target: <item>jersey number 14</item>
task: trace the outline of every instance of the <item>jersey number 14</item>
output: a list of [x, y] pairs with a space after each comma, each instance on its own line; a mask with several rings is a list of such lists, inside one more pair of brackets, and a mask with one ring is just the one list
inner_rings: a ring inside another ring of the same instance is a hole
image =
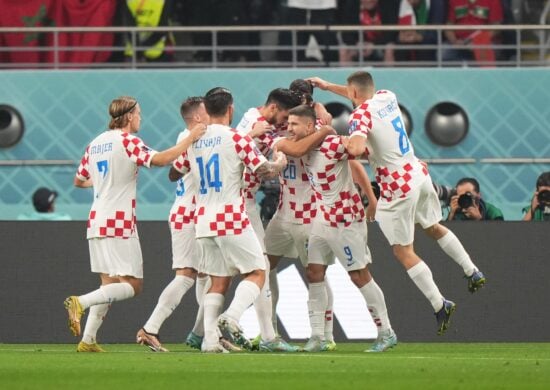
[[199, 169], [200, 177], [200, 183], [199, 187], [200, 194], [206, 194], [209, 188], [214, 188], [216, 192], [220, 192], [222, 185], [220, 178], [220, 169], [219, 154], [215, 152], [208, 160], [205, 165], [202, 157], [197, 157], [196, 160]]

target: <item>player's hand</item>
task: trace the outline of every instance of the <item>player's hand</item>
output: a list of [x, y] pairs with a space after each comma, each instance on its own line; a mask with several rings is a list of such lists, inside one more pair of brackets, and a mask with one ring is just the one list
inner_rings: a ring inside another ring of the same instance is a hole
[[274, 151], [273, 155], [274, 159], [274, 163], [278, 165], [279, 166], [283, 166], [284, 168], [287, 164], [288, 163], [286, 157], [284, 153], [278, 151]]
[[323, 90], [327, 90], [329, 86], [329, 83], [326, 81], [318, 77], [313, 77], [309, 78], [306, 78], [306, 82], [307, 81], [311, 83], [313, 87], [315, 87], [319, 88]]
[[273, 130], [273, 126], [263, 119], [262, 121], [255, 122], [252, 127], [252, 128], [248, 134], [251, 138], [255, 138]]
[[377, 203], [376, 199], [373, 201], [369, 200], [369, 203], [366, 209], [366, 212], [367, 222], [375, 222], [375, 217], [377, 205]]
[[190, 132], [190, 136], [192, 137], [193, 141], [195, 141], [202, 137], [206, 131], [206, 124], [202, 123], [199, 123], [189, 130]]

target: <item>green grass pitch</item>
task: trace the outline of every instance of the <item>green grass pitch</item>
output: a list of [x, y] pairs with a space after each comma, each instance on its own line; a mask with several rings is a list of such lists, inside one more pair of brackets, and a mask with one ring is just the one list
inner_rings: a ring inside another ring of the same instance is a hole
[[369, 344], [361, 343], [338, 343], [338, 351], [312, 354], [300, 353], [288, 354], [254, 353], [202, 354], [183, 345], [167, 344], [170, 353], [153, 353], [143, 346], [120, 344], [102, 345], [109, 353], [75, 353], [76, 345], [58, 345], [0, 344], [0, 388], [5, 390], [18, 389], [144, 389], [152, 390], [167, 389], [279, 389], [377, 389], [546, 389], [550, 389], [550, 343], [401, 343], [393, 350], [380, 354], [363, 353]]

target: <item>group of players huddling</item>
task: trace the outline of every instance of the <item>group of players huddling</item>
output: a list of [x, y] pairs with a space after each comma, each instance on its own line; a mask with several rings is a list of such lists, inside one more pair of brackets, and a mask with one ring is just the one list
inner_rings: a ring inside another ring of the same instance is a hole
[[[378, 331], [378, 337], [366, 352], [383, 352], [397, 345], [397, 337], [391, 326], [383, 292], [370, 274], [368, 264], [372, 261], [367, 242], [367, 222], [378, 222], [396, 257], [414, 283], [432, 305], [440, 336], [448, 329], [456, 304], [443, 296], [433, 279], [430, 269], [415, 252], [413, 246], [415, 224], [419, 224], [463, 270], [471, 293], [485, 285], [485, 277], [474, 264], [456, 236], [441, 224], [441, 208], [426, 165], [416, 157], [407, 134], [395, 94], [387, 90], [376, 91], [372, 77], [368, 72], [358, 71], [349, 75], [346, 85], [337, 85], [315, 77], [293, 81], [289, 88], [278, 88], [270, 92], [264, 105], [247, 111], [235, 129], [231, 127], [234, 110], [232, 93], [224, 87], [213, 88], [202, 97], [190, 97], [182, 103], [180, 111], [188, 129], [179, 133], [177, 145], [160, 152], [150, 149], [135, 134], [140, 129], [141, 109], [135, 98], [125, 96], [114, 99], [109, 108], [110, 127], [89, 144], [78, 168], [74, 183], [78, 187], [94, 187], [94, 197], [87, 228], [92, 272], [100, 274], [101, 285], [97, 290], [65, 299], [70, 331], [77, 337], [81, 332], [80, 322], [85, 309], [89, 311], [81, 342], [76, 349], [80, 352], [103, 352], [95, 337], [112, 303], [133, 297], [142, 290], [143, 264], [135, 217], [137, 168], [172, 164], [168, 178], [177, 182], [176, 198], [170, 213], [174, 277], [161, 294], [151, 316], [137, 334], [136, 341], [157, 352], [166, 352], [158, 336], [161, 327], [194, 284], [199, 308], [194, 327], [187, 337], [186, 344], [205, 352], [256, 350], [274, 352], [315, 352], [336, 350], [332, 328], [333, 295], [326, 274], [327, 267], [338, 259], [363, 297]], [[311, 336], [303, 348], [291, 345], [278, 335], [276, 309], [279, 293], [276, 268], [281, 258], [299, 258], [305, 270], [308, 283]], [[330, 125], [331, 118], [323, 106], [312, 99], [314, 86], [348, 98], [355, 108], [350, 115], [348, 136], [337, 135]], [[278, 208], [265, 231], [256, 206], [256, 193], [263, 179], [278, 177], [281, 188]], [[247, 339], [238, 321], [250, 305], [255, 307], [261, 334], [254, 340]], [[380, 189], [380, 198], [376, 199], [369, 178], [358, 158], [368, 159]], [[229, 307], [222, 313], [226, 293], [233, 277], [240, 274], [241, 278]], [[363, 206], [361, 195], [368, 197], [368, 207]]]

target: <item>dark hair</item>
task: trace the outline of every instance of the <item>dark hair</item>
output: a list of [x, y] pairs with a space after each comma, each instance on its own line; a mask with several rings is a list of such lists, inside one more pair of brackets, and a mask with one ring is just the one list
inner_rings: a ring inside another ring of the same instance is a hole
[[189, 97], [184, 101], [182, 103], [180, 107], [180, 113], [183, 119], [185, 120], [185, 118], [189, 116], [202, 102], [203, 104], [203, 97], [193, 96], [195, 97]]
[[347, 81], [348, 84], [355, 84], [360, 87], [365, 89], [374, 88], [374, 81], [371, 74], [369, 72], [363, 71], [357, 71], [348, 76]]
[[480, 186], [478, 181], [474, 178], [465, 177], [465, 178], [460, 179], [457, 183], [455, 187], [459, 187], [458, 186], [463, 184], [468, 183], [472, 184], [474, 186], [474, 190], [478, 193], [480, 193]]
[[546, 171], [548, 172], [544, 172], [538, 176], [536, 183], [536, 188], [538, 189], [543, 186], [550, 186], [550, 171]]
[[291, 109], [289, 112], [289, 116], [294, 115], [299, 117], [303, 117], [311, 119], [315, 124], [316, 120], [316, 116], [315, 111], [311, 106], [307, 105], [301, 105]]
[[209, 115], [214, 117], [218, 117], [222, 116], [226, 114], [230, 106], [233, 102], [233, 98], [230, 91], [228, 89], [221, 87], [217, 87], [212, 89], [207, 92], [204, 98], [204, 102], [206, 110]]
[[313, 93], [313, 85], [309, 81], [302, 79], [296, 79], [290, 84], [289, 89], [294, 92], [299, 94], [302, 104], [311, 104], [313, 101], [312, 95]]
[[288, 110], [301, 104], [301, 97], [294, 93], [289, 89], [281, 88], [277, 88], [270, 92], [266, 101], [265, 105], [272, 104], [276, 104], [280, 109], [284, 110]]

